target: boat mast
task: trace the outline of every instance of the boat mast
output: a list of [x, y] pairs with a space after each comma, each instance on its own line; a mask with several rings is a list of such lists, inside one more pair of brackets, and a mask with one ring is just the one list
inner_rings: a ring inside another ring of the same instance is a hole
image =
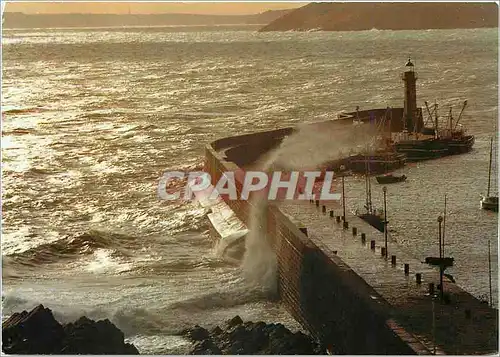
[[372, 203], [371, 190], [371, 186], [370, 177], [368, 174], [367, 178], [368, 182], [368, 202], [369, 212], [371, 215], [372, 211]]
[[490, 149], [489, 166], [488, 183], [487, 193], [486, 197], [489, 197], [490, 193], [491, 179], [492, 158], [492, 152], [493, 142], [493, 138], [491, 138], [490, 141]]
[[465, 109], [467, 105], [467, 100], [465, 100], [463, 104], [463, 106], [460, 113], [458, 118], [454, 127], [454, 129], [456, 129]]
[[438, 129], [438, 105], [436, 101], [435, 104], [435, 137], [438, 138], [439, 138]]
[[449, 122], [450, 128], [449, 126], [450, 131], [450, 135], [451, 135], [453, 124], [452, 125], [453, 121], [452, 112], [452, 108], [450, 105], [449, 114]]
[[370, 175], [369, 177], [370, 172], [369, 165], [369, 159], [368, 152], [365, 158], [366, 160], [366, 166], [365, 164], [366, 169], [365, 178], [366, 178], [365, 182], [366, 194], [366, 205], [367, 213], [371, 214], [372, 212], [371, 190]]
[[427, 125], [430, 120], [432, 120], [433, 113], [435, 109], [435, 107], [432, 112], [431, 112], [429, 108], [428, 103], [427, 101], [424, 102], [425, 104], [428, 115], [427, 119], [424, 124], [424, 128]]
[[442, 245], [443, 257], [445, 257], [444, 249], [445, 245], [445, 240], [444, 242], [445, 236], [446, 219], [446, 215], [447, 199], [446, 195], [445, 193], [444, 200], [444, 213], [443, 224], [442, 241]]

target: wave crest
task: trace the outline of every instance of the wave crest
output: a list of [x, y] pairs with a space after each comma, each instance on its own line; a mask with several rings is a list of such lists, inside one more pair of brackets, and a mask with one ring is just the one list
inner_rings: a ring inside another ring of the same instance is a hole
[[129, 256], [128, 249], [133, 248], [135, 239], [136, 238], [120, 234], [98, 231], [87, 232], [65, 237], [51, 242], [34, 247], [19, 253], [7, 255], [9, 263], [19, 264], [27, 266], [37, 266], [43, 264], [53, 263], [63, 259], [72, 259], [80, 255], [92, 254], [95, 250], [104, 248], [113, 250], [115, 255], [125, 256]]

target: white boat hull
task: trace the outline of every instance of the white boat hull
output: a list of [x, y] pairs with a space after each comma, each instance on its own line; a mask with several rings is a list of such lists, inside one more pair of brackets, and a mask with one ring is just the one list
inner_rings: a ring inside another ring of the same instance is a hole
[[483, 197], [480, 202], [481, 208], [481, 209], [493, 211], [498, 212], [498, 197], [495, 197], [491, 196], [489, 197]]

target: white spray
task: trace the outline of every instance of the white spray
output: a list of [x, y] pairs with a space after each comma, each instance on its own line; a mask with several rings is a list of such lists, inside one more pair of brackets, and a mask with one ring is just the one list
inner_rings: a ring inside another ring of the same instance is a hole
[[[260, 169], [264, 171], [273, 170], [302, 170], [315, 168], [327, 161], [339, 159], [351, 153], [358, 153], [364, 150], [367, 144], [373, 142], [374, 134], [374, 128], [370, 125], [360, 125], [358, 126], [349, 126], [327, 130], [306, 126], [302, 127], [295, 133], [284, 139], [280, 146], [271, 152], [269, 158]], [[242, 264], [242, 270], [247, 281], [254, 287], [258, 287], [271, 294], [275, 293], [277, 289], [277, 264], [275, 254], [271, 248], [267, 232], [267, 218], [268, 202], [265, 197], [258, 197], [251, 200], [252, 208], [250, 214], [249, 231], [245, 243], [245, 253]]]

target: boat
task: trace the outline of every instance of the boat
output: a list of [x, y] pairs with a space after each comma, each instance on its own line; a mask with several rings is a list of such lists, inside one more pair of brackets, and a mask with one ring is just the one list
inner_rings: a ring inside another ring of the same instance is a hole
[[470, 135], [465, 135], [463, 130], [461, 135], [457, 131], [450, 134], [446, 131], [439, 131], [440, 134], [435, 135], [435, 137], [429, 137], [423, 134], [420, 139], [405, 140], [401, 140], [395, 143], [395, 150], [399, 153], [405, 153], [408, 162], [412, 162], [435, 159], [446, 156], [465, 153], [471, 150], [474, 144], [475, 140], [474, 136]]
[[397, 176], [392, 174], [385, 174], [387, 175], [377, 176], [376, 175], [376, 179], [379, 184], [388, 184], [402, 182], [406, 181], [407, 178], [406, 175]]
[[499, 203], [498, 201], [498, 197], [493, 197], [489, 196], [491, 197], [482, 197], [481, 202], [481, 208], [485, 210], [489, 210], [491, 211], [498, 212]]
[[425, 263], [431, 265], [438, 266], [442, 265], [444, 268], [448, 267], [453, 266], [454, 258], [450, 257], [445, 257], [441, 258], [437, 257], [426, 257], [425, 259]]
[[419, 132], [408, 132], [408, 130], [404, 130], [395, 142], [395, 151], [406, 154], [407, 162], [413, 162], [433, 159], [451, 155], [461, 154], [470, 151], [475, 143], [475, 139], [473, 135], [467, 135], [465, 129], [458, 123], [467, 105], [465, 100], [459, 117], [454, 126], [450, 107], [449, 122], [449, 127], [445, 129], [438, 129], [437, 103], [434, 107], [432, 114], [426, 101], [425, 103], [430, 118], [434, 112], [435, 120], [435, 127], [433, 128], [424, 126]]
[[361, 173], [365, 171], [366, 164], [369, 162], [371, 170], [370, 169], [370, 174], [379, 174], [389, 172], [400, 168], [404, 166], [406, 162], [406, 155], [392, 151], [383, 151], [379, 150], [371, 153], [364, 153], [351, 156], [348, 161], [348, 166], [354, 173]]
[[377, 210], [373, 208], [371, 197], [371, 191], [370, 168], [370, 162], [368, 161], [366, 162], [365, 181], [366, 195], [365, 212], [360, 214], [358, 210], [354, 213], [360, 218], [381, 232], [384, 232], [385, 226], [384, 214], [383, 210]]
[[439, 257], [435, 257], [431, 256], [425, 258], [425, 263], [431, 265], [440, 267], [440, 271], [443, 273], [446, 268], [453, 266], [454, 261], [454, 257], [445, 257], [445, 237], [446, 221], [446, 217], [447, 209], [446, 208], [447, 198], [445, 194], [444, 201], [444, 213], [442, 223], [443, 221], [443, 229], [441, 234], [441, 224], [440, 222], [439, 237]]
[[481, 198], [481, 209], [488, 210], [496, 212], [498, 212], [498, 196], [490, 196], [491, 180], [491, 175], [493, 151], [493, 138], [491, 138], [490, 143], [490, 151], [489, 166], [488, 183], [487, 194]]
[[[370, 175], [375, 174], [387, 173], [400, 168], [406, 164], [406, 155], [395, 151], [392, 146], [391, 138], [387, 137], [386, 128], [386, 123], [391, 121], [392, 112], [390, 108], [387, 108], [381, 121], [377, 124], [374, 123], [375, 120], [371, 119], [370, 125], [374, 125], [376, 134], [372, 140], [362, 152], [349, 156], [347, 165], [353, 173], [361, 173]], [[356, 107], [356, 117], [359, 118], [358, 112], [360, 107]], [[356, 121], [362, 123], [358, 118]], [[370, 169], [367, 171], [367, 166]]]
[[368, 212], [362, 214], [358, 214], [357, 216], [366, 222], [379, 231], [383, 233], [384, 231], [384, 220], [383, 213], [382, 209], [377, 211], [373, 211], [372, 213]]

